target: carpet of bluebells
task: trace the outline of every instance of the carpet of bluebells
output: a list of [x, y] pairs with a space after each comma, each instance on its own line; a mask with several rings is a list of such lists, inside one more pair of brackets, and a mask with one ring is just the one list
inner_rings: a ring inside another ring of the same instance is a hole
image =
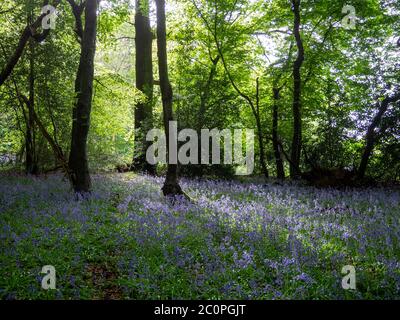
[[[0, 176], [0, 299], [379, 299], [400, 298], [400, 191], [392, 189], [325, 190], [293, 184], [264, 184], [260, 183], [182, 179], [181, 185], [191, 198], [190, 202], [184, 199], [171, 203], [162, 197], [160, 190], [164, 178], [124, 174], [95, 175], [93, 179], [94, 192], [89, 199], [75, 199], [67, 183], [58, 175], [36, 178], [5, 174]], [[56, 269], [56, 290], [43, 290], [41, 268], [45, 265], [53, 265]], [[343, 290], [341, 268], [350, 264], [356, 268], [356, 290]]]

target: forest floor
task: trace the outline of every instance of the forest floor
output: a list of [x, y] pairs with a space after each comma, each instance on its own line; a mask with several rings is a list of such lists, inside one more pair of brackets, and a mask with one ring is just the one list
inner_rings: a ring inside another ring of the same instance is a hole
[[[192, 199], [191, 203], [184, 200], [170, 204], [161, 195], [162, 178], [124, 174], [94, 175], [93, 180], [94, 191], [90, 199], [76, 201], [67, 184], [60, 175], [36, 178], [5, 174], [0, 174], [0, 299], [186, 299], [377, 299], [400, 298], [400, 191], [382, 188], [372, 189], [325, 190], [291, 184], [283, 185], [182, 179], [182, 186]], [[53, 265], [56, 270], [56, 290], [43, 290], [41, 284], [44, 275], [40, 273], [44, 265]], [[355, 266], [356, 273], [356, 290], [343, 290], [341, 269], [347, 265]]]

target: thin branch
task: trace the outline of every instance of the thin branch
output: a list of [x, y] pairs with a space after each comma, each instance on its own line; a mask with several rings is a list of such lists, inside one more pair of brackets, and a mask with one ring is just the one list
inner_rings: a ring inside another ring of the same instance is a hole
[[[22, 55], [26, 45], [30, 38], [34, 38], [37, 42], [41, 42], [49, 35], [50, 29], [45, 30], [40, 34], [36, 34], [36, 30], [41, 24], [43, 19], [48, 13], [42, 13], [31, 25], [27, 25], [21, 35], [17, 46], [13, 54], [9, 59], [6, 65], [2, 70], [0, 74], [0, 86], [5, 82], [10, 75]], [[56, 8], [62, 0], [55, 0], [53, 6]], [[43, 2], [48, 4], [48, 1]]]

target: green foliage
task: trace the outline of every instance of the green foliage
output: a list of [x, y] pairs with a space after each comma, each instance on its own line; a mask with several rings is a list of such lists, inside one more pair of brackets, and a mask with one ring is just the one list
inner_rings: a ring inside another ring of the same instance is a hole
[[[296, 54], [293, 33], [293, 14], [290, 1], [282, 0], [267, 1], [255, 0], [187, 0], [183, 1], [167, 1], [167, 25], [169, 70], [174, 93], [174, 108], [181, 128], [228, 128], [236, 124], [249, 128], [256, 128], [253, 111], [232, 85], [232, 81], [252, 102], [256, 100], [256, 79], [259, 79], [259, 103], [262, 134], [266, 147], [267, 167], [275, 172], [274, 155], [271, 142], [272, 122], [273, 87], [281, 87], [279, 105], [279, 140], [286, 154], [290, 154], [293, 121], [292, 110], [293, 91], [292, 67]], [[310, 168], [310, 160], [315, 164], [326, 167], [357, 167], [364, 144], [363, 140], [367, 128], [376, 112], [376, 104], [393, 91], [400, 81], [397, 39], [400, 35], [399, 3], [387, 0], [352, 1], [357, 16], [355, 29], [345, 29], [342, 25], [344, 1], [302, 0], [301, 5], [301, 34], [305, 49], [305, 60], [302, 69], [302, 92], [303, 148], [302, 171]], [[89, 147], [92, 169], [109, 169], [120, 163], [130, 162], [133, 155], [133, 116], [135, 104], [140, 100], [140, 93], [134, 90], [135, 79], [134, 2], [125, 0], [101, 2], [99, 13], [95, 92]], [[61, 2], [56, 27], [44, 42], [35, 46], [35, 96], [37, 112], [48, 130], [68, 154], [69, 148], [74, 85], [79, 57], [79, 45], [74, 34], [74, 18], [68, 3]], [[0, 88], [1, 131], [0, 154], [18, 155], [17, 167], [23, 164], [25, 123], [22, 109], [16, 95], [14, 81], [21, 93], [28, 96], [29, 50], [27, 50], [13, 71], [12, 77]], [[0, 27], [0, 66], [4, 66], [16, 46], [29, 14], [38, 15], [42, 4], [40, 0], [19, 2], [7, 0], [0, 5], [2, 23]], [[399, 177], [397, 155], [400, 133], [398, 129], [399, 113], [391, 105], [383, 120], [383, 128], [376, 142], [376, 151], [368, 168], [370, 174], [386, 171], [385, 177]], [[37, 132], [36, 137], [40, 152], [40, 165], [42, 169], [54, 166], [52, 151], [43, 137]], [[154, 125], [161, 128], [162, 110], [159, 89], [156, 84], [154, 102]], [[154, 78], [158, 80], [157, 59], [157, 48], [154, 40], [153, 50]], [[148, 9], [151, 25], [155, 26], [154, 3]], [[225, 66], [218, 49], [223, 53]], [[187, 174], [194, 173], [188, 167]], [[257, 140], [255, 150], [259, 153]]]
[[134, 140], [134, 119], [133, 115], [134, 107], [141, 97], [141, 94], [135, 89], [133, 85], [127, 82], [118, 75], [106, 72], [100, 73], [95, 78], [95, 88], [91, 121], [91, 130], [89, 138], [89, 157], [92, 169], [114, 169], [117, 165], [130, 162], [133, 156], [131, 147]]

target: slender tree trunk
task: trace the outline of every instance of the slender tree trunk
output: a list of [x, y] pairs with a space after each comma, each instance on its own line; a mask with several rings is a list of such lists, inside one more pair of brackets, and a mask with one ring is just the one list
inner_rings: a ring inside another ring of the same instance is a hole
[[374, 148], [376, 137], [376, 130], [380, 124], [382, 119], [388, 108], [391, 103], [394, 103], [400, 100], [400, 93], [398, 93], [393, 96], [385, 98], [383, 101], [377, 104], [378, 108], [378, 112], [373, 119], [367, 131], [365, 139], [366, 143], [365, 149], [364, 149], [357, 175], [359, 179], [364, 179], [369, 160], [372, 154]]
[[246, 100], [250, 107], [252, 111], [256, 121], [257, 129], [257, 136], [259, 143], [259, 153], [261, 168], [264, 175], [267, 179], [269, 177], [269, 173], [267, 167], [265, 157], [265, 151], [262, 130], [260, 118], [259, 105], [259, 84], [257, 78], [256, 87], [256, 103], [254, 104], [253, 100], [238, 87], [229, 71], [227, 64], [224, 57], [222, 48], [221, 43], [218, 38], [217, 30], [216, 30], [218, 11], [218, 6], [215, 6], [214, 21], [214, 29], [212, 29], [202, 15], [200, 9], [196, 6], [197, 11], [203, 19], [206, 25], [209, 30], [213, 35], [214, 41], [226, 73], [231, 84], [235, 90], [240, 96]]
[[169, 153], [169, 144], [170, 146], [169, 137], [170, 134], [169, 129], [169, 122], [174, 120], [173, 115], [173, 93], [168, 74], [167, 53], [166, 28], [165, 0], [156, 0], [157, 12], [157, 35], [158, 57], [159, 71], [160, 85], [162, 96], [163, 110], [164, 126], [167, 139], [167, 157], [168, 165], [165, 183], [162, 189], [165, 196], [173, 196], [183, 194], [183, 192], [178, 181], [178, 166], [175, 164], [170, 164]]
[[29, 55], [29, 65], [30, 69], [29, 74], [29, 98], [28, 102], [29, 104], [28, 117], [26, 125], [26, 152], [25, 167], [26, 173], [34, 175], [38, 174], [38, 170], [36, 150], [35, 145], [35, 125], [33, 113], [34, 107], [35, 107], [34, 102], [35, 102], [34, 95], [35, 74], [34, 67], [34, 44], [31, 39], [29, 46], [30, 50]]
[[204, 86], [203, 85], [202, 92], [200, 98], [200, 105], [198, 113], [198, 119], [197, 128], [199, 132], [201, 130], [204, 123], [204, 118], [207, 108], [207, 104], [210, 94], [211, 85], [216, 73], [217, 65], [220, 59], [219, 55], [214, 59], [211, 58], [212, 65], [208, 77], [207, 81]]
[[256, 84], [256, 101], [255, 105], [253, 101], [250, 97], [240, 90], [229, 71], [221, 48], [218, 41], [217, 37], [214, 33], [214, 37], [218, 51], [220, 56], [226, 73], [233, 87], [238, 94], [247, 101], [250, 107], [256, 122], [257, 130], [257, 137], [259, 144], [259, 153], [261, 168], [262, 172], [266, 179], [268, 179], [269, 175], [266, 163], [265, 156], [265, 150], [260, 117], [259, 106], [259, 80], [257, 77]]
[[75, 192], [80, 193], [90, 192], [91, 183], [88, 165], [87, 152], [87, 138], [89, 130], [92, 99], [94, 71], [94, 61], [96, 46], [97, 12], [97, 0], [87, 0], [85, 8], [85, 26], [82, 41], [80, 63], [78, 69], [76, 83], [76, 89], [79, 88], [76, 93], [76, 104], [74, 104], [71, 146], [69, 161], [69, 167], [72, 173], [72, 181]]
[[261, 170], [265, 178], [268, 179], [269, 177], [269, 172], [266, 165], [265, 154], [265, 149], [261, 123], [259, 116], [257, 116], [256, 119], [257, 130], [257, 134], [259, 145], [259, 150], [260, 154], [259, 156], [260, 158]]
[[273, 119], [272, 136], [274, 152], [275, 159], [277, 172], [277, 178], [281, 180], [285, 180], [285, 174], [284, 167], [279, 144], [278, 125], [279, 117], [278, 119], [279, 111], [280, 88], [273, 88]]
[[266, 179], [270, 178], [269, 177], [269, 174], [266, 163], [265, 156], [265, 149], [263, 136], [262, 132], [262, 128], [260, 116], [260, 109], [259, 88], [259, 78], [257, 78], [256, 81], [256, 108], [254, 114], [256, 120], [257, 132], [258, 139], [259, 143], [260, 161], [262, 172]]
[[298, 55], [293, 67], [293, 78], [294, 82], [293, 97], [293, 135], [291, 155], [290, 174], [292, 178], [298, 178], [300, 174], [300, 163], [302, 139], [302, 135], [301, 96], [301, 88], [302, 84], [301, 75], [301, 68], [304, 61], [304, 48], [300, 33], [301, 20], [300, 13], [300, 6], [301, 0], [292, 0], [294, 19], [294, 25], [293, 34], [294, 34], [298, 51]]
[[[219, 54], [216, 58], [212, 58], [210, 54], [210, 59], [212, 64], [208, 78], [204, 86], [203, 86], [200, 98], [200, 104], [198, 112], [197, 123], [198, 145], [198, 154], [201, 155], [201, 130], [203, 127], [205, 120], [205, 114], [207, 110], [207, 105], [210, 95], [210, 91], [212, 82], [216, 74], [217, 68], [218, 63], [220, 59]], [[197, 172], [200, 177], [202, 177], [204, 173], [203, 168], [203, 164], [199, 163]]]
[[[39, 132], [43, 135], [44, 139], [48, 142], [53, 151], [55, 156], [60, 162], [64, 172], [65, 172], [66, 176], [73, 186], [71, 172], [69, 168], [68, 164], [61, 147], [58, 144], [56, 138], [52, 138], [51, 136], [37, 115], [35, 110], [33, 106], [30, 102], [28, 98], [19, 91], [17, 83], [15, 79], [11, 79], [14, 85], [18, 100], [21, 106], [22, 111], [24, 116], [24, 119], [27, 124], [28, 118], [25, 111], [25, 106], [27, 107], [32, 116], [33, 121], [36, 123]], [[21, 148], [21, 158], [23, 155], [23, 151], [26, 147]], [[18, 162], [20, 163], [22, 159]]]
[[146, 151], [150, 144], [146, 139], [146, 135], [148, 130], [152, 129], [153, 119], [152, 111], [153, 103], [153, 75], [152, 46], [153, 36], [150, 23], [149, 14], [149, 0], [136, 0], [135, 30], [136, 30], [135, 42], [136, 54], [136, 86], [138, 90], [142, 91], [147, 100], [136, 105], [135, 112], [135, 153], [132, 165], [133, 170], [145, 171], [151, 174], [155, 174], [155, 166], [149, 164], [146, 160]]
[[52, 149], [56, 159], [59, 161], [64, 172], [73, 187], [73, 181], [72, 177], [71, 172], [68, 165], [67, 160], [60, 145], [57, 143], [56, 139], [51, 136], [41, 121], [38, 117], [34, 109], [30, 107], [29, 100], [25, 96], [21, 95], [22, 100], [28, 107], [32, 113], [33, 118], [39, 130]]

